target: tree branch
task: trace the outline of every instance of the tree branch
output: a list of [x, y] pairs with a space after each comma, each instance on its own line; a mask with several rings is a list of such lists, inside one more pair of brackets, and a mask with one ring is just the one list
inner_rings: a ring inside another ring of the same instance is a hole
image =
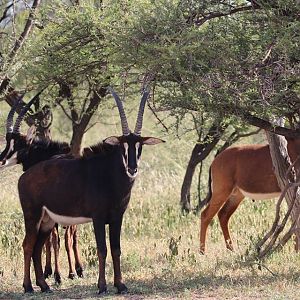
[[165, 129], [167, 133], [169, 132], [168, 128], [159, 117], [152, 107], [149, 102], [147, 103], [148, 107], [157, 120], [159, 124], [161, 124], [164, 129]]
[[[247, 5], [249, 6], [241, 6], [230, 9], [228, 12], [213, 12], [209, 13], [203, 17], [196, 20], [194, 22], [195, 25], [200, 26], [204, 24], [206, 22], [212, 19], [227, 16], [232, 15], [236, 13], [254, 10], [257, 9], [261, 9], [261, 7], [259, 6]], [[197, 19], [197, 16], [196, 17]]]
[[40, 4], [41, 0], [34, 0], [28, 18], [24, 27], [24, 29], [20, 36], [16, 41], [11, 51], [8, 56], [9, 58], [8, 62], [10, 62], [13, 60], [17, 53], [19, 49], [20, 49], [27, 38], [32, 28], [34, 19], [34, 15], [35, 11], [38, 7]]

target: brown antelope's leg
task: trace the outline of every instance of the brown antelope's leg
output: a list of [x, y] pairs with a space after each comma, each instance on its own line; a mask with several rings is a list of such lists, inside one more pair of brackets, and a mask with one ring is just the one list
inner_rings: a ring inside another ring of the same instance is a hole
[[73, 279], [75, 278], [75, 270], [73, 266], [72, 260], [72, 256], [71, 251], [73, 243], [73, 236], [71, 230], [71, 226], [67, 226], [65, 230], [65, 246], [67, 253], [69, 268], [69, 273], [68, 278]]
[[55, 281], [57, 284], [61, 284], [61, 277], [59, 263], [59, 256], [60, 244], [60, 240], [58, 230], [58, 226], [57, 223], [53, 229], [52, 228], [51, 236], [54, 253], [54, 261], [55, 265], [54, 270], [54, 277]]
[[79, 253], [78, 248], [78, 241], [77, 230], [77, 226], [75, 225], [73, 225], [71, 229], [71, 232], [73, 236], [73, 249], [75, 261], [75, 268], [76, 272], [79, 277], [83, 277], [83, 268]]
[[244, 195], [239, 191], [237, 190], [232, 193], [232, 194], [228, 200], [224, 205], [220, 211], [219, 210], [218, 216], [222, 230], [226, 245], [226, 246], [229, 250], [233, 251], [233, 246], [229, 231], [229, 227], [228, 226], [229, 220], [232, 215], [238, 207], [243, 199], [244, 199]]
[[109, 225], [109, 233], [111, 252], [113, 262], [114, 272], [114, 285], [117, 289], [118, 294], [119, 293], [127, 293], [128, 291], [126, 285], [122, 282], [122, 278], [120, 266], [120, 258], [121, 254], [120, 239], [121, 230], [122, 222], [122, 216], [119, 220]]
[[44, 270], [44, 277], [47, 278], [52, 275], [51, 257], [51, 238], [52, 232], [51, 234], [48, 239], [47, 239], [45, 243], [46, 257], [46, 262]]
[[200, 239], [200, 253], [204, 254], [205, 252], [205, 244], [206, 238], [207, 228], [210, 223], [212, 219], [217, 213], [228, 198], [231, 192], [231, 190], [227, 190], [227, 192], [225, 191], [217, 192], [219, 193], [213, 192], [213, 193], [208, 205], [201, 214]]
[[107, 293], [107, 289], [105, 275], [105, 265], [107, 253], [106, 239], [105, 226], [105, 222], [101, 220], [97, 219], [93, 219], [93, 224], [95, 235], [97, 246], [97, 250], [99, 265], [99, 275], [98, 282], [99, 294], [103, 294]]
[[29, 222], [25, 220], [25, 230], [26, 232], [25, 237], [23, 242], [24, 262], [24, 275], [23, 286], [25, 293], [31, 293], [34, 291], [32, 285], [30, 277], [30, 269], [31, 259], [33, 252], [34, 247], [37, 239], [37, 231], [36, 227], [37, 223], [33, 222]]
[[36, 278], [36, 284], [40, 287], [42, 292], [46, 292], [50, 291], [50, 288], [46, 282], [43, 274], [41, 257], [42, 251], [42, 249], [46, 240], [49, 236], [51, 232], [52, 229], [45, 232], [40, 229], [37, 238], [33, 251], [33, 255], [32, 255], [34, 266]]

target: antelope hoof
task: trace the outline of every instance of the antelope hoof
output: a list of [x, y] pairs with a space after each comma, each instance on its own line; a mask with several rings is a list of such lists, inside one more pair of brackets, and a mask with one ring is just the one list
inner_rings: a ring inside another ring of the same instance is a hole
[[59, 286], [61, 283], [62, 282], [60, 273], [55, 272], [54, 274], [55, 284], [56, 282]]
[[117, 294], [126, 294], [128, 293], [128, 289], [125, 284], [121, 283], [117, 284], [115, 284], [115, 286], [117, 289]]
[[32, 285], [27, 286], [23, 285], [24, 291], [24, 293], [29, 294], [30, 294], [34, 293], [34, 289], [33, 289]]
[[68, 278], [73, 280], [75, 278], [75, 274], [73, 272], [69, 273], [69, 274]]
[[48, 285], [44, 287], [41, 287], [41, 291], [44, 293], [52, 293], [52, 291]]
[[205, 250], [204, 249], [200, 249], [199, 252], [201, 255], [205, 255]]
[[76, 267], [76, 272], [78, 277], [82, 278], [83, 276], [83, 268], [82, 267], [78, 267], [77, 269]]
[[52, 269], [50, 268], [45, 268], [44, 273], [44, 277], [45, 279], [52, 275]]
[[224, 241], [226, 242], [226, 248], [231, 251], [234, 251], [233, 245], [231, 241], [232, 240], [228, 240]]
[[225, 247], [232, 252], [234, 252], [234, 250], [232, 246], [228, 245]]
[[108, 293], [106, 284], [104, 285], [100, 285], [99, 288], [98, 294], [101, 296], [106, 295]]

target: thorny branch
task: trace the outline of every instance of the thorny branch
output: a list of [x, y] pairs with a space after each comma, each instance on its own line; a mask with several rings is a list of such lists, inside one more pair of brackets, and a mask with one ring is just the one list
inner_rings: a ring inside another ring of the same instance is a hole
[[150, 103], [148, 102], [147, 104], [150, 110], [157, 120], [159, 124], [161, 124], [168, 134], [169, 130], [168, 128], [164, 123], [159, 117], [155, 111], [152, 107]]

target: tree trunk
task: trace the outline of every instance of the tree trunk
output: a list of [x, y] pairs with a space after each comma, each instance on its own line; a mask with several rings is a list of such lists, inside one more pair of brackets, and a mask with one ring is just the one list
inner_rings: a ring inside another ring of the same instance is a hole
[[181, 189], [181, 207], [183, 211], [189, 212], [191, 211], [190, 196], [190, 190], [192, 182], [193, 176], [195, 172], [196, 167], [200, 161], [196, 161], [199, 151], [197, 151], [197, 149], [201, 145], [197, 144], [196, 144], [193, 149], [192, 154], [188, 163], [188, 164], [184, 178]]
[[81, 146], [83, 138], [83, 136], [86, 131], [86, 129], [94, 113], [97, 109], [101, 101], [105, 96], [107, 91], [107, 86], [102, 86], [104, 87], [100, 87], [97, 91], [94, 91], [87, 108], [79, 123], [79, 124], [73, 121], [73, 131], [71, 141], [71, 153], [76, 157], [82, 156], [81, 155]]
[[209, 130], [208, 134], [205, 137], [202, 143], [197, 143], [194, 147], [188, 164], [182, 185], [181, 190], [181, 198], [180, 202], [182, 210], [186, 212], [191, 212], [190, 195], [190, 190], [194, 173], [197, 165], [207, 157], [211, 152], [219, 141], [226, 128], [226, 127], [219, 124], [213, 124]]
[[85, 124], [78, 124], [80, 125], [73, 124], [73, 127], [71, 141], [70, 145], [71, 147], [71, 153], [72, 153], [74, 157], [80, 157], [81, 155], [81, 147], [84, 133], [86, 128]]
[[[296, 182], [296, 172], [291, 172], [287, 173], [289, 168], [291, 167], [291, 161], [287, 149], [287, 142], [285, 137], [276, 135], [270, 132], [266, 132], [267, 137], [270, 147], [270, 151], [274, 168], [274, 170], [280, 189], [283, 190], [286, 185], [290, 182]], [[296, 222], [296, 228], [295, 232], [296, 238], [296, 250], [298, 250], [300, 239], [300, 233], [298, 229], [300, 228], [299, 212], [300, 206], [300, 191], [298, 187], [288, 189], [285, 198], [289, 208], [292, 204], [296, 196], [296, 200], [293, 208], [291, 212], [291, 220]]]

